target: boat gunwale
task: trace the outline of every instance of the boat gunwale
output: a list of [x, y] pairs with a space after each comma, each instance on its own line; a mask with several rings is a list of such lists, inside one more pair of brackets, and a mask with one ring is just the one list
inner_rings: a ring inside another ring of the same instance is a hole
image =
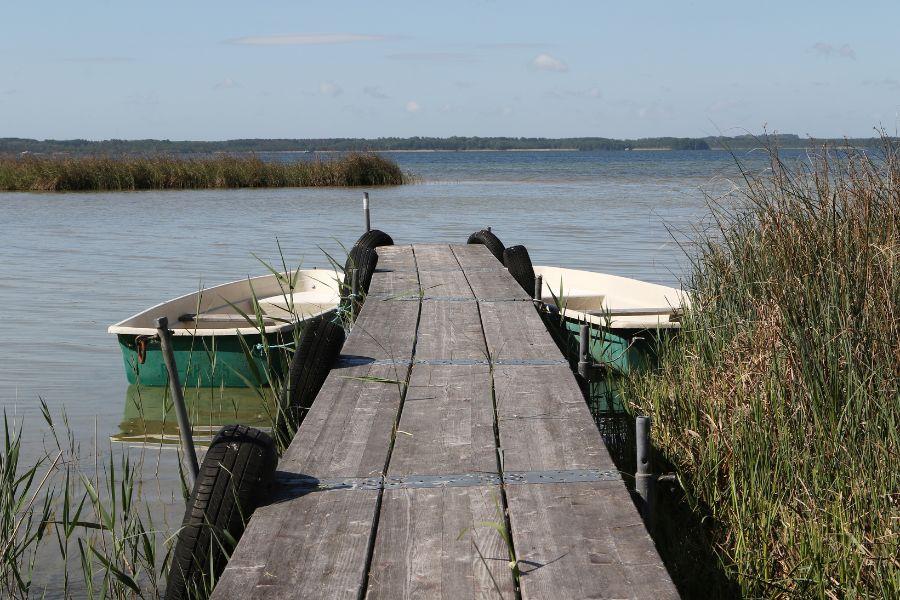
[[[670, 292], [681, 300], [681, 304], [669, 307], [671, 312], [651, 314], [642, 317], [593, 314], [573, 309], [563, 309], [559, 311], [564, 318], [576, 321], [585, 322], [604, 328], [614, 330], [643, 330], [666, 329], [680, 329], [681, 325], [680, 321], [671, 321], [669, 316], [682, 310], [689, 305], [689, 298], [684, 290], [672, 287], [617, 275], [548, 265], [534, 265], [535, 275], [542, 275], [541, 270], [546, 269], [553, 269], [563, 274], [569, 272], [580, 277], [602, 276], [619, 283], [628, 283], [651, 287], [658, 292]], [[598, 295], [603, 294], [605, 304], [610, 295], [597, 288]], [[553, 297], [549, 298], [550, 302], [542, 295], [542, 301], [549, 304], [553, 304]], [[548, 281], [544, 277], [543, 282], [545, 287], [552, 290]], [[623, 307], [621, 308], [644, 308], [644, 306]], [[629, 301], [631, 305], [636, 301]], [[654, 307], [660, 306], [657, 302]]]
[[[266, 325], [262, 329], [249, 323], [245, 326], [229, 328], [224, 327], [214, 328], [184, 327], [172, 329], [173, 336], [210, 337], [262, 334], [266, 335], [286, 332], [303, 322], [335, 310], [337, 302], [334, 306], [326, 308], [319, 311], [300, 315], [298, 319], [289, 321], [279, 317], [270, 317], [270, 320], [284, 321], [274, 325]], [[146, 316], [153, 311], [162, 312], [165, 307], [179, 301], [194, 297], [202, 293], [209, 293], [227, 286], [242, 283], [247, 283], [252, 287], [253, 282], [276, 277], [274, 273], [239, 279], [219, 284], [211, 287], [181, 295], [164, 301], [132, 315], [107, 327], [107, 333], [122, 336], [156, 335], [157, 331], [155, 327], [137, 327], [125, 325], [129, 321]], [[333, 275], [337, 278], [340, 271], [325, 268], [291, 270], [290, 275], [295, 273], [320, 272]], [[287, 273], [280, 273], [277, 275], [287, 275]]]

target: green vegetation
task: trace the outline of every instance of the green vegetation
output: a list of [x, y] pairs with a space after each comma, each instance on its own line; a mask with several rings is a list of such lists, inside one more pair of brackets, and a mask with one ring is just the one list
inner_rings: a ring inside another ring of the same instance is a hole
[[900, 157], [889, 139], [878, 156], [858, 151], [822, 154], [796, 168], [784, 165], [773, 151], [771, 169], [765, 176], [746, 176], [741, 200], [728, 209], [716, 202], [717, 230], [703, 240], [688, 285], [693, 305], [684, 315], [682, 332], [664, 347], [658, 371], [629, 378], [625, 392], [634, 409], [654, 417], [654, 443], [677, 470], [689, 504], [705, 524], [701, 527], [711, 538], [726, 573], [746, 597], [900, 598], [900, 383]]
[[256, 157], [223, 156], [212, 158], [181, 158], [169, 156], [126, 157], [116, 158], [102, 156], [50, 157], [28, 155], [18, 156], [0, 156], [0, 191], [88, 191], [265, 187], [371, 186], [380, 185], [398, 185], [409, 181], [394, 161], [372, 154], [351, 153], [328, 160], [297, 161], [287, 163], [263, 161]]
[[143, 461], [132, 462], [126, 447], [119, 453], [110, 452], [108, 462], [97, 464], [99, 453], [85, 463], [79, 462], [77, 444], [67, 423], [61, 430], [57, 428], [46, 405], [42, 403], [42, 410], [50, 431], [47, 454], [32, 465], [20, 465], [22, 433], [4, 418], [3, 445], [0, 450], [0, 589], [4, 598], [42, 597], [47, 591], [40, 588], [53, 576], [52, 586], [62, 590], [65, 597], [116, 598], [155, 597], [168, 560], [165, 544], [166, 533], [156, 527], [143, 499], [141, 480]]

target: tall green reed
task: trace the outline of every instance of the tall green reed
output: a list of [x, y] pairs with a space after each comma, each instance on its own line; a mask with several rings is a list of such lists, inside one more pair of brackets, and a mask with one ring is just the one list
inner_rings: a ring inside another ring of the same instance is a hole
[[699, 514], [713, 519], [712, 537], [725, 568], [747, 597], [899, 597], [900, 589], [900, 470], [896, 466], [900, 443], [900, 156], [887, 140], [880, 153], [824, 150], [798, 165], [786, 165], [773, 148], [770, 169], [762, 174], [745, 173], [735, 197], [713, 205], [717, 229], [702, 239], [687, 286], [692, 304], [683, 317], [681, 333], [662, 347], [660, 369], [627, 379], [625, 394], [634, 409], [654, 415], [654, 442], [677, 470], [691, 504]]
[[64, 596], [123, 598], [157, 598], [160, 593], [160, 573], [165, 571], [169, 553], [163, 550], [168, 533], [155, 528], [153, 515], [140, 499], [140, 465], [133, 462], [126, 448], [120, 454], [109, 448], [107, 465], [99, 465], [99, 453], [95, 453], [88, 464], [79, 461], [79, 447], [63, 412], [61, 426], [57, 424], [43, 400], [41, 408], [48, 427], [50, 443], [46, 455], [31, 465], [21, 465], [21, 431], [4, 418], [4, 444], [0, 457], [0, 543], [3, 547], [0, 568], [0, 589], [7, 598], [26, 598], [45, 595], [48, 585]]
[[0, 155], [0, 191], [99, 191], [177, 189], [352, 186], [398, 185], [412, 181], [392, 160], [373, 153], [350, 153], [333, 158], [284, 162], [266, 162], [254, 156], [236, 156], [226, 155], [209, 158], [184, 158], [163, 155], [110, 157], [102, 156], [20, 156]]

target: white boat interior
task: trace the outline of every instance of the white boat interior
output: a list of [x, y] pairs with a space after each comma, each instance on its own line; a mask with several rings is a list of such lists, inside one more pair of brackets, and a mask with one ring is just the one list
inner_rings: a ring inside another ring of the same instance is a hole
[[[273, 333], [291, 328], [299, 322], [334, 309], [340, 301], [339, 287], [343, 277], [339, 272], [329, 269], [305, 269], [288, 273], [281, 277], [272, 274], [235, 281], [197, 291], [162, 303], [130, 317], [109, 327], [108, 333], [131, 335], [156, 335], [156, 318], [166, 316], [175, 335], [215, 336], [259, 333], [258, 327], [248, 322], [241, 311], [250, 316], [255, 317], [254, 296], [262, 314], [266, 333]], [[288, 279], [293, 280], [293, 285], [288, 284]]]
[[679, 289], [613, 275], [547, 266], [534, 266], [535, 274], [542, 276], [542, 300], [550, 305], [555, 303], [554, 294], [562, 305], [564, 316], [615, 329], [680, 328], [678, 317], [680, 310], [687, 305], [688, 299], [685, 293]]

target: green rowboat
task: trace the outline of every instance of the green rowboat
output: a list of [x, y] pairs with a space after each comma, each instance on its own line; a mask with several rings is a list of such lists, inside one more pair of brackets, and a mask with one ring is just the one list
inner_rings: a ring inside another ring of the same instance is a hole
[[542, 278], [542, 302], [559, 307], [559, 317], [567, 333], [565, 345], [569, 351], [568, 356], [577, 363], [579, 337], [581, 324], [590, 324], [590, 351], [595, 362], [603, 365], [620, 374], [645, 368], [653, 363], [660, 338], [680, 328], [679, 316], [687, 301], [686, 295], [680, 290], [670, 287], [613, 275], [547, 266], [534, 266], [534, 272]]
[[167, 316], [173, 333], [174, 353], [181, 383], [187, 387], [252, 387], [266, 384], [268, 372], [281, 373], [287, 368], [287, 352], [267, 352], [266, 348], [282, 348], [295, 342], [296, 334], [309, 319], [335, 311], [339, 303], [340, 273], [327, 269], [305, 269], [282, 274], [273, 274], [236, 281], [205, 289], [167, 301], [110, 326], [108, 332], [117, 336], [129, 384], [154, 387], [167, 385], [168, 378], [156, 333], [155, 322], [158, 317]]

